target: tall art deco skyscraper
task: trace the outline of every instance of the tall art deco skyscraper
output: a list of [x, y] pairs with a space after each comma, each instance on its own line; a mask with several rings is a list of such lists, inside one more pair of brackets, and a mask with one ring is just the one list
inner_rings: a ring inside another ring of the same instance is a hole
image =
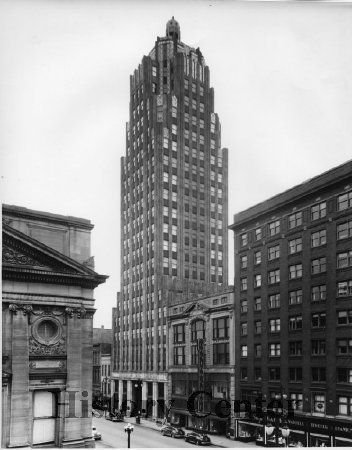
[[[222, 149], [219, 118], [214, 111], [214, 90], [210, 86], [209, 69], [199, 48], [195, 49], [181, 42], [179, 24], [173, 17], [166, 25], [166, 37], [158, 37], [154, 47], [130, 77], [130, 116], [126, 133], [126, 155], [121, 162], [121, 290], [114, 315], [115, 347], [112, 376], [115, 380], [115, 399], [119, 401], [132, 400], [139, 404], [143, 400], [167, 399], [168, 339], [168, 309], [191, 297], [212, 293], [227, 285], [228, 259], [227, 226], [228, 222], [227, 199], [227, 149]], [[153, 416], [163, 414], [154, 407]]]

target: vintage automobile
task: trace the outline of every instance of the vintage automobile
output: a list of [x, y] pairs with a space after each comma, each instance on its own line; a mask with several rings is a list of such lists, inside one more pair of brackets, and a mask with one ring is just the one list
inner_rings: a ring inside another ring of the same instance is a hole
[[175, 438], [183, 438], [185, 437], [185, 433], [182, 428], [170, 425], [164, 425], [161, 429], [160, 431], [161, 435], [165, 436], [169, 436]]
[[211, 445], [211, 441], [209, 437], [205, 434], [194, 432], [190, 432], [192, 433], [188, 433], [185, 438], [185, 441], [188, 442], [198, 445]]
[[123, 416], [119, 413], [113, 414], [115, 413], [107, 413], [107, 415], [105, 417], [106, 420], [109, 420], [113, 422], [123, 422]]

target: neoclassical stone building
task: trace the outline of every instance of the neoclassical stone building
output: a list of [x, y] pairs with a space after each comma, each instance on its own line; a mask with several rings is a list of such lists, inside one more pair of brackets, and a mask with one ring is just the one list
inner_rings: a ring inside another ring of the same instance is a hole
[[45, 444], [60, 447], [95, 447], [91, 429], [92, 347], [94, 303], [93, 289], [106, 280], [106, 276], [98, 275], [93, 269], [93, 260], [90, 254], [90, 235], [93, 225], [87, 220], [41, 212], [19, 207], [3, 205], [2, 300], [2, 447], [21, 447]]

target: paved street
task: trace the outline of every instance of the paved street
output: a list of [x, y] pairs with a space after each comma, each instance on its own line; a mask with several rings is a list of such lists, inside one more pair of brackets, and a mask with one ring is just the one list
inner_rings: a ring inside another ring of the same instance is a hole
[[[185, 442], [184, 439], [175, 439], [168, 437], [161, 436], [160, 429], [147, 427], [133, 424], [134, 426], [134, 430], [131, 434], [131, 448], [194, 448], [195, 445]], [[103, 418], [93, 418], [93, 424], [102, 435], [102, 441], [96, 441], [96, 448], [127, 448], [127, 433], [124, 432], [124, 427], [127, 423], [127, 421], [114, 423]], [[231, 441], [225, 438], [223, 447], [235, 448], [252, 447], [256, 447], [255, 444], [247, 444], [231, 440]], [[211, 447], [215, 447], [218, 445], [214, 445]]]

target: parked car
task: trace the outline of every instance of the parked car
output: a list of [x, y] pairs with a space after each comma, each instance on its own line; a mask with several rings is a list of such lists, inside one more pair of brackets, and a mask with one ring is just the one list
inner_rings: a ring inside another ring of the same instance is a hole
[[122, 415], [118, 413], [119, 414], [108, 413], [105, 418], [107, 420], [109, 420], [115, 422], [122, 422], [124, 421]]
[[182, 429], [182, 428], [170, 425], [164, 425], [161, 429], [160, 431], [162, 436], [169, 436], [175, 438], [183, 438], [185, 437], [185, 433]]
[[211, 445], [211, 441], [209, 437], [205, 434], [203, 434], [195, 432], [190, 432], [192, 433], [188, 433], [185, 438], [185, 441], [188, 442], [198, 445]]
[[94, 438], [96, 440], [101, 440], [102, 438], [102, 436], [100, 432], [99, 433], [94, 425], [92, 428], [93, 439]]

